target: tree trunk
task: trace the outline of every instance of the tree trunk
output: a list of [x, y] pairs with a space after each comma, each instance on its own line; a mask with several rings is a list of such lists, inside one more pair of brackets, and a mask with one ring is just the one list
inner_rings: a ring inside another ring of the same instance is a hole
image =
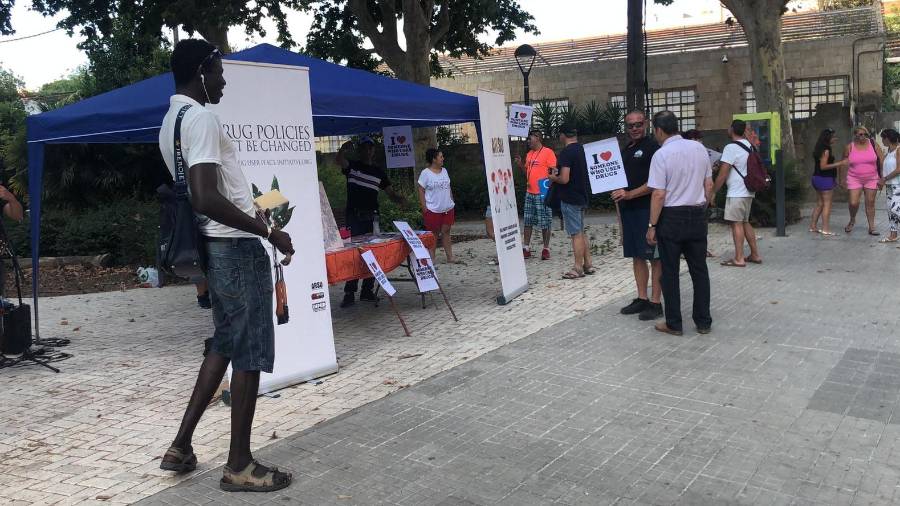
[[785, 0], [723, 0], [722, 2], [731, 12], [741, 24], [748, 42], [753, 87], [757, 112], [778, 111], [781, 119], [781, 147], [784, 160], [795, 159], [794, 143], [789, 108], [786, 91], [783, 51], [781, 36], [781, 21]]
[[626, 112], [633, 110], [644, 110], [646, 93], [645, 83], [646, 79], [644, 61], [643, 16], [643, 0], [628, 0], [628, 7], [627, 14], [628, 20], [626, 74]]
[[227, 54], [232, 52], [229, 44], [227, 35], [228, 27], [226, 26], [219, 26], [198, 24], [197, 29], [204, 39], [218, 48], [222, 54]]

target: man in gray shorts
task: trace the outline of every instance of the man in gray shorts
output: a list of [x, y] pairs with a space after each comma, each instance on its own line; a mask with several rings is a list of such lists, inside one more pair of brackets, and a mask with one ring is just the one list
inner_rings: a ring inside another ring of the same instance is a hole
[[[749, 140], [745, 139], [746, 124], [743, 120], [735, 119], [728, 130], [732, 141], [723, 149], [720, 161], [720, 168], [709, 205], [714, 206], [714, 195], [723, 185], [727, 185], [727, 192], [724, 219], [730, 223], [735, 249], [734, 258], [723, 262], [720, 265], [731, 267], [745, 267], [747, 261], [754, 263], [762, 263], [757, 244], [755, 231], [749, 222], [752, 204], [755, 194], [747, 189], [744, 180], [747, 174], [747, 165], [750, 152], [753, 148]], [[743, 245], [746, 240], [750, 248], [750, 256], [745, 258]]]
[[215, 329], [179, 430], [160, 465], [162, 469], [183, 473], [192, 471], [198, 462], [191, 445], [193, 432], [219, 386], [230, 363], [232, 367], [231, 390], [232, 405], [230, 451], [219, 487], [227, 491], [274, 491], [288, 486], [292, 478], [290, 474], [256, 463], [250, 453], [250, 437], [259, 386], [260, 371], [272, 372], [274, 361], [273, 291], [270, 258], [259, 238], [263, 237], [285, 255], [294, 253], [289, 234], [273, 229], [257, 214], [249, 185], [245, 179], [230, 139], [225, 135], [218, 118], [205, 104], [219, 104], [225, 85], [221, 56], [216, 48], [203, 40], [187, 39], [177, 44], [170, 59], [176, 87], [160, 131], [160, 150], [171, 173], [184, 171], [189, 187], [190, 200], [195, 212], [206, 217], [199, 229], [206, 241], [209, 286]]

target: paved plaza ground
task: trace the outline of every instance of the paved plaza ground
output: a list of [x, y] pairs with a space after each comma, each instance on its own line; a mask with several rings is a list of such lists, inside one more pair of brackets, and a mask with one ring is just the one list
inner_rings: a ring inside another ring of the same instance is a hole
[[[300, 385], [260, 399], [253, 440], [257, 457], [295, 472], [295, 484], [277, 494], [223, 494], [217, 487], [227, 443], [228, 409], [220, 404], [210, 408], [194, 439], [201, 467], [184, 482], [158, 470], [158, 459], [174, 434], [195, 376], [203, 339], [211, 328], [207, 313], [195, 308], [191, 288], [152, 289], [47, 299], [42, 303], [43, 336], [73, 338], [59, 376], [35, 367], [2, 370], [0, 429], [0, 500], [26, 504], [134, 502], [145, 498], [145, 504], [611, 504], [759, 504], [892, 504], [900, 479], [900, 412], [900, 347], [896, 339], [900, 316], [896, 284], [900, 248], [875, 243], [859, 226], [853, 235], [828, 238], [807, 233], [804, 223], [790, 228], [789, 238], [771, 238], [771, 229], [761, 232], [765, 265], [728, 269], [711, 260], [714, 332], [700, 337], [687, 322], [684, 338], [656, 334], [650, 325], [617, 313], [632, 295], [630, 263], [619, 258], [609, 217], [595, 221], [591, 231], [604, 254], [598, 275], [569, 283], [559, 279], [568, 247], [557, 233], [554, 261], [528, 261], [532, 289], [507, 307], [495, 306], [497, 270], [488, 264], [492, 244], [484, 239], [459, 246], [467, 266], [438, 265], [461, 322], [448, 321], [445, 308], [418, 309], [417, 297], [401, 286], [400, 305], [415, 335], [406, 339], [388, 308], [359, 305], [349, 311], [334, 310], [336, 342], [341, 372], [317, 384]], [[731, 240], [722, 226], [711, 228], [712, 249], [724, 255]]]

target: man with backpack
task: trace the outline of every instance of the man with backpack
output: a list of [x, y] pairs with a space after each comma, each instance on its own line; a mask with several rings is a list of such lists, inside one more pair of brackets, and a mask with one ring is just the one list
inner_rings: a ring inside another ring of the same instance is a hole
[[[714, 205], [714, 196], [723, 185], [727, 185], [727, 192], [724, 219], [730, 223], [735, 250], [733, 259], [722, 262], [721, 266], [734, 267], [746, 267], [746, 262], [761, 264], [762, 260], [758, 248], [755, 231], [749, 222], [751, 207], [756, 191], [764, 189], [767, 183], [765, 168], [759, 155], [755, 148], [745, 136], [746, 124], [743, 120], [735, 119], [729, 129], [729, 135], [732, 141], [725, 147], [722, 153], [719, 172], [715, 183], [710, 205]], [[746, 240], [750, 247], [750, 255], [745, 258], [743, 245]]]

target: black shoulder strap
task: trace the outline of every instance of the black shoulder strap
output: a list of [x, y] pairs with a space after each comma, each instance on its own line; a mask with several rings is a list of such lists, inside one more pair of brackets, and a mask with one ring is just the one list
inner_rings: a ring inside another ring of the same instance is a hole
[[751, 153], [756, 150], [752, 146], [750, 147], [739, 141], [733, 141], [728, 144], [734, 144], [739, 146], [743, 149], [749, 153]]
[[176, 196], [183, 196], [187, 195], [186, 168], [186, 163], [183, 156], [181, 142], [181, 126], [183, 118], [191, 105], [189, 104], [184, 106], [180, 109], [176, 118], [174, 129], [174, 140], [175, 170], [175, 190]]

